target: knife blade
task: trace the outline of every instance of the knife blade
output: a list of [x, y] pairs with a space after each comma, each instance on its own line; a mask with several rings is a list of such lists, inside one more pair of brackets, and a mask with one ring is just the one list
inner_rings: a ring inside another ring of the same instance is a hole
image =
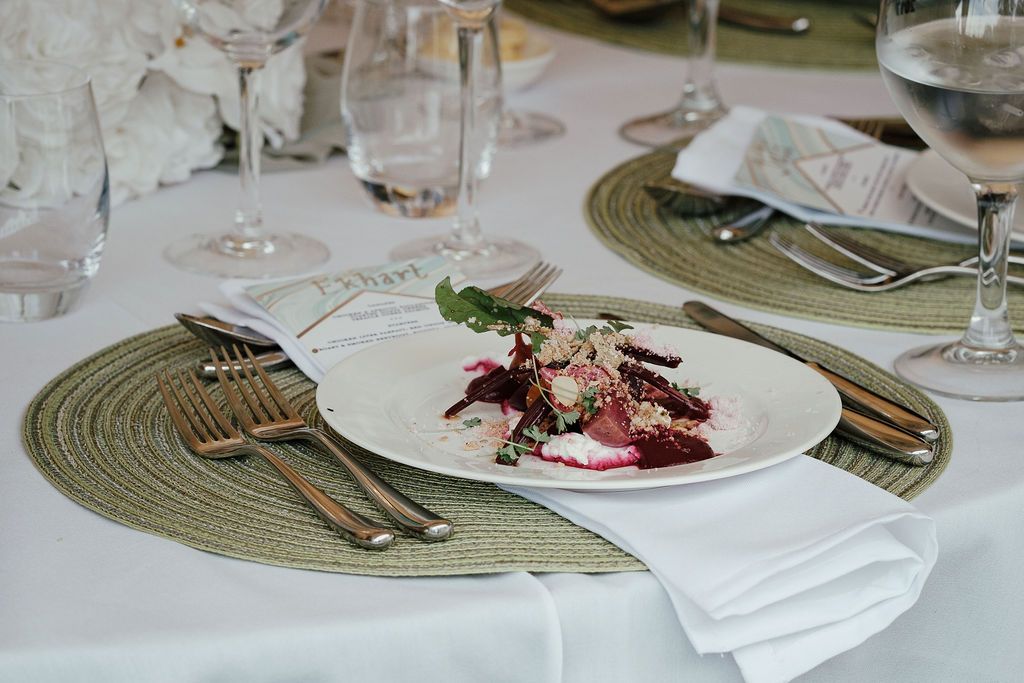
[[757, 344], [792, 357], [818, 372], [831, 382], [839, 392], [844, 404], [860, 413], [875, 417], [930, 444], [936, 441], [939, 435], [938, 428], [926, 418], [911, 409], [881, 395], [838, 373], [816, 362], [807, 360], [792, 351], [772, 342], [742, 324], [701, 302], [689, 301], [683, 305], [684, 311], [699, 324], [714, 332]]

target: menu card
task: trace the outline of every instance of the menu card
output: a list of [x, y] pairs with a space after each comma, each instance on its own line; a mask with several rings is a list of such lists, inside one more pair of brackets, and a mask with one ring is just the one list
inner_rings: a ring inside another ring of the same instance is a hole
[[444, 258], [437, 256], [281, 281], [250, 283], [225, 282], [221, 288], [234, 307], [234, 313], [208, 304], [203, 307], [218, 317], [240, 324], [246, 324], [274, 338], [303, 371], [317, 382], [335, 364], [363, 346], [450, 325], [440, 315], [434, 299], [434, 290], [437, 283], [449, 276], [454, 284], [465, 282], [465, 277]]
[[751, 197], [801, 221], [815, 221], [823, 224], [873, 228], [953, 242], [970, 243], [976, 242], [976, 234], [930, 210], [913, 195], [905, 180], [918, 152], [884, 144], [834, 119], [796, 114], [781, 115], [746, 107], [737, 107], [706, 130], [699, 134], [679, 153], [671, 177], [713, 193]]

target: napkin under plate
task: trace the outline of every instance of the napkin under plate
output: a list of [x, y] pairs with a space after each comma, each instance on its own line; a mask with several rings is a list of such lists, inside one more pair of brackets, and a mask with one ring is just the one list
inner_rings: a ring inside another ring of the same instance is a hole
[[916, 601], [937, 557], [935, 522], [901, 499], [842, 470], [804, 455], [775, 466], [735, 478], [641, 491], [602, 493], [503, 487], [537, 503], [598, 534], [644, 561], [669, 594], [681, 625], [698, 653], [732, 653], [747, 682], [760, 683], [790, 680], [884, 629]]

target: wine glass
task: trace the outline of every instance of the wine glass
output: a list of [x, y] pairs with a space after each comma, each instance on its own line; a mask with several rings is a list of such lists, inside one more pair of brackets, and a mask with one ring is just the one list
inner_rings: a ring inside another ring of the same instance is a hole
[[719, 4], [719, 0], [688, 0], [688, 71], [681, 98], [676, 106], [671, 110], [631, 120], [620, 126], [619, 133], [627, 141], [650, 147], [682, 147], [692, 137], [723, 116], [727, 111], [717, 91], [713, 74], [716, 42], [716, 28]]
[[263, 137], [259, 124], [258, 101], [260, 72], [271, 56], [295, 43], [310, 29], [330, 0], [279, 0], [270, 3], [257, 0], [171, 0], [178, 6], [187, 27], [225, 53], [238, 67], [240, 95], [239, 156], [240, 191], [232, 233], [213, 235], [196, 234], [175, 242], [165, 248], [164, 255], [173, 264], [186, 270], [218, 276], [256, 278], [282, 276], [304, 272], [326, 261], [329, 253], [327, 247], [317, 240], [297, 234], [282, 232], [269, 233], [264, 229], [259, 189], [260, 159]]
[[[564, 134], [566, 128], [564, 123], [557, 119], [544, 113], [526, 110], [505, 108], [499, 121], [498, 136], [498, 145], [503, 148], [514, 148], [538, 143]], [[501, 20], [490, 24], [495, 43], [499, 44], [499, 55], [501, 42]]]
[[519, 241], [506, 238], [485, 238], [481, 230], [476, 209], [478, 152], [474, 147], [480, 142], [476, 132], [477, 76], [484, 31], [500, 4], [500, 0], [438, 0], [456, 23], [459, 49], [460, 84], [460, 100], [459, 186], [457, 198], [457, 214], [453, 230], [446, 236], [425, 238], [401, 245], [391, 252], [395, 260], [404, 260], [439, 254], [454, 262], [467, 277], [479, 279], [496, 278], [520, 271], [540, 259], [537, 250]]
[[977, 400], [1024, 400], [1024, 350], [1014, 338], [1008, 318], [1006, 295], [1007, 258], [1019, 183], [1024, 179], [1024, 0], [967, 3], [960, 0], [882, 0], [876, 46], [883, 79], [896, 106], [918, 135], [946, 160], [968, 177], [977, 197], [979, 220], [979, 257], [976, 302], [966, 331], [958, 341], [915, 349], [901, 355], [894, 364], [898, 374], [912, 382], [942, 395]]

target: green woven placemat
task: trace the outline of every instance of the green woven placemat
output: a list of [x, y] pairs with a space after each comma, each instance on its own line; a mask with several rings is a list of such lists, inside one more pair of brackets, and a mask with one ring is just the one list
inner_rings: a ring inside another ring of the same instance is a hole
[[[654, 200], [643, 188], [645, 183], [667, 179], [676, 160], [673, 152], [654, 152], [628, 161], [608, 172], [592, 186], [583, 208], [592, 231], [606, 246], [647, 272], [684, 287], [750, 307], [792, 316], [873, 328], [939, 334], [957, 334], [965, 330], [976, 296], [973, 278], [960, 277], [915, 284], [886, 292], [858, 292], [839, 287], [809, 272], [777, 252], [763, 235], [742, 243], [726, 245], [711, 242], [702, 230], [730, 216], [726, 214], [698, 217], [681, 215], [671, 207]], [[896, 257], [923, 263], [952, 262], [973, 254], [970, 247], [872, 230], [844, 228], [849, 235]], [[837, 255], [806, 234], [800, 223], [781, 216], [773, 222], [773, 228], [790, 234], [809, 251], [836, 261]], [[1024, 289], [1011, 287], [1008, 292], [1010, 311], [1020, 331], [1024, 322]]]
[[[645, 569], [642, 563], [596, 535], [539, 506], [490, 485], [419, 471], [353, 448], [378, 473], [403, 491], [456, 523], [456, 536], [442, 543], [426, 544], [401, 535], [386, 552], [365, 551], [348, 544], [322, 522], [260, 458], [209, 461], [189, 453], [174, 430], [154, 384], [155, 368], [190, 367], [204, 355], [204, 346], [173, 325], [126, 339], [78, 363], [50, 382], [29, 404], [23, 428], [27, 450], [41, 473], [61, 492], [90, 509], [129, 526], [208, 551], [269, 564], [337, 572], [391, 576], [447, 575], [515, 571], [607, 572]], [[811, 453], [909, 500], [937, 478], [950, 457], [951, 440], [941, 440], [934, 463], [924, 468], [913, 468], [878, 457], [844, 441], [829, 438]], [[905, 401], [931, 417], [948, 434], [946, 419], [936, 404], [862, 359], [817, 341], [776, 330], [760, 328], [811, 357], [827, 357], [834, 367]], [[362, 513], [381, 517], [328, 455], [280, 442], [274, 446], [289, 462], [330, 495]], [[550, 303], [581, 318], [607, 312], [658, 322], [687, 325], [682, 313], [669, 307], [622, 299], [550, 295]], [[314, 385], [296, 370], [275, 372], [275, 380], [302, 414], [315, 416]]]
[[[718, 22], [717, 57], [724, 61], [773, 64], [807, 68], [848, 69], [876, 69], [874, 31], [856, 17], [878, 11], [877, 3], [847, 0], [730, 0], [729, 6], [773, 15], [806, 16], [813, 22], [811, 30], [800, 36], [749, 30]], [[676, 55], [687, 54], [686, 14], [683, 3], [672, 7], [656, 19], [643, 22], [614, 21], [605, 17], [586, 0], [505, 0], [507, 8], [531, 20], [562, 30], [621, 45]]]

